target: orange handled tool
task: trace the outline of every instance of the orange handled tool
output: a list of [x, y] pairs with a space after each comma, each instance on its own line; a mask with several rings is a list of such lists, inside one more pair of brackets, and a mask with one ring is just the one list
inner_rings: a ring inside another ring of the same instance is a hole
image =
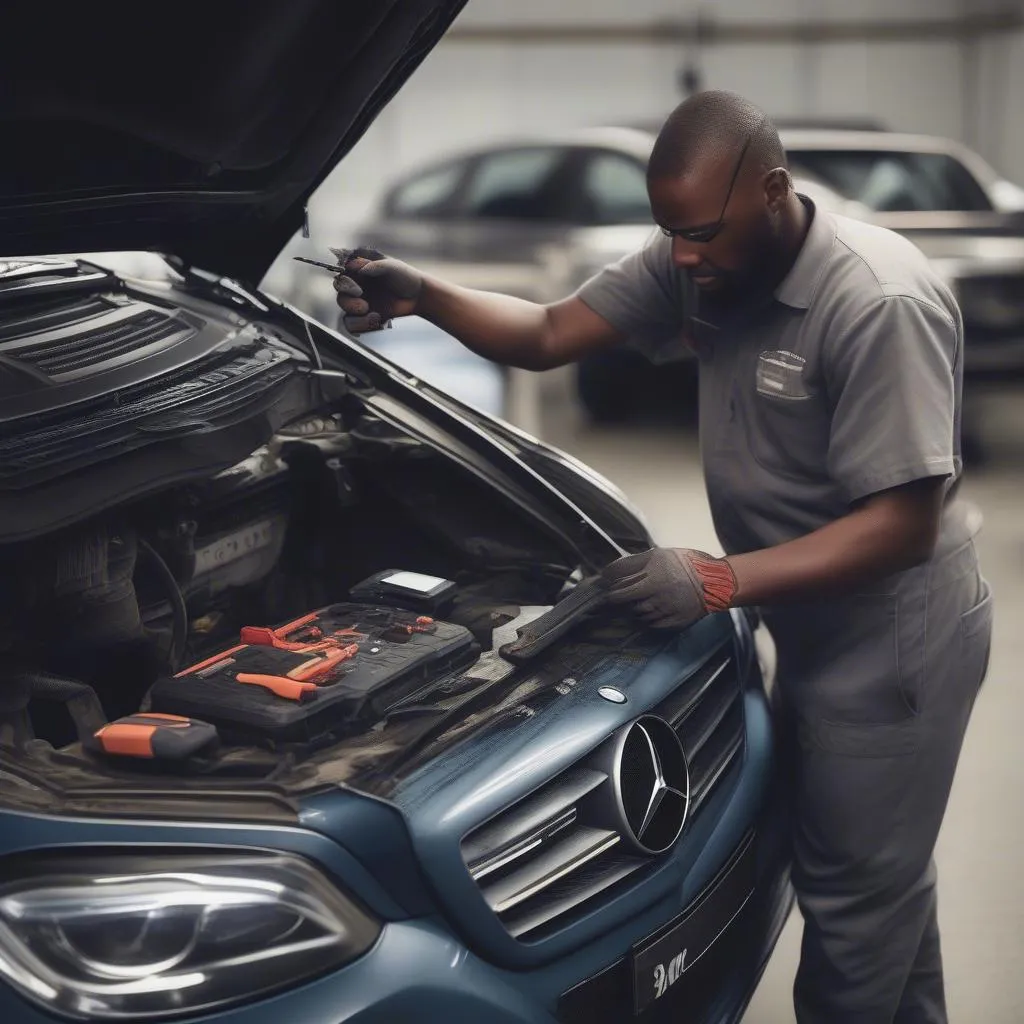
[[280, 676], [242, 673], [236, 675], [236, 680], [240, 683], [263, 687], [277, 696], [287, 699], [301, 702], [310, 700], [316, 697], [317, 686], [313, 683]]
[[[322, 631], [310, 625], [318, 620], [315, 612], [276, 629], [259, 626], [248, 626], [241, 629], [240, 638], [243, 644], [254, 646], [266, 646], [291, 652], [310, 653], [327, 650], [337, 645], [332, 639], [324, 639]], [[298, 631], [304, 627], [310, 627], [311, 640], [302, 641], [291, 641], [287, 639], [288, 635]]]
[[140, 713], [111, 722], [97, 731], [87, 745], [93, 751], [104, 754], [147, 759], [182, 761], [197, 754], [216, 743], [218, 736], [216, 729], [208, 723], [174, 715], [150, 713]]
[[202, 672], [203, 670], [210, 669], [219, 664], [228, 664], [234, 655], [244, 650], [244, 645], [240, 645], [215, 655], [193, 665], [188, 668], [177, 673], [174, 678], [179, 678], [188, 675]]
[[324, 652], [322, 656], [316, 657], [291, 670], [287, 674], [288, 678], [301, 681], [314, 682], [321, 680], [332, 674], [341, 663], [354, 657], [359, 651], [359, 647], [356, 643]]

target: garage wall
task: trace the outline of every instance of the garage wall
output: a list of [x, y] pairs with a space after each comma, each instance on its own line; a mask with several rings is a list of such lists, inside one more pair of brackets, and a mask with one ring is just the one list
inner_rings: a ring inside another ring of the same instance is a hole
[[[316, 197], [310, 209], [312, 232], [345, 239], [385, 182], [410, 166], [460, 147], [531, 131], [558, 133], [579, 126], [658, 116], [681, 99], [678, 80], [687, 44], [656, 45], [648, 42], [504, 43], [453, 40], [442, 42]], [[971, 142], [1003, 172], [1024, 184], [1024, 120], [1017, 115], [1024, 92], [1024, 31], [978, 42], [945, 39], [885, 41], [720, 43], [703, 49], [700, 58], [704, 88], [730, 88], [753, 98], [777, 116], [875, 116], [895, 128], [944, 134]], [[470, 0], [455, 29], [549, 25], [622, 25], [628, 17], [634, 26], [692, 18], [700, 9], [724, 24], [775, 26], [824, 22], [933, 20], [1008, 8], [1001, 0], [774, 0], [630, 0]]]
[[985, 40], [968, 49], [968, 74], [965, 82], [966, 90], [973, 100], [972, 107], [976, 112], [967, 126], [965, 140], [976, 146], [1003, 174], [1020, 184], [1024, 184], [1024, 118], [1021, 113], [1024, 106], [1024, 29]]

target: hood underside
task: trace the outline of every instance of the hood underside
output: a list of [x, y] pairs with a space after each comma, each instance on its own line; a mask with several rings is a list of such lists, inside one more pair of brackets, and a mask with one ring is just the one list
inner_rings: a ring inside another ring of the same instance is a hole
[[73, 6], [21, 5], [7, 12], [0, 40], [0, 131], [5, 142], [0, 181], [0, 245], [7, 256], [150, 248], [243, 280], [257, 280], [302, 223], [307, 198], [360, 137], [444, 33], [466, 0], [381, 0], [357, 5], [328, 0], [233, 0], [215, 4], [184, 1], [153, 10], [133, 5]]

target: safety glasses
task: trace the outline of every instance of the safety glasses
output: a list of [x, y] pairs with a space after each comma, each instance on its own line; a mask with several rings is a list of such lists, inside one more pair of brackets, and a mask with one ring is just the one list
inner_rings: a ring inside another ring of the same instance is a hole
[[691, 229], [676, 229], [660, 228], [665, 237], [678, 238], [691, 243], [706, 244], [712, 241], [721, 231], [725, 225], [725, 215], [747, 152], [755, 133], [760, 127], [760, 123], [748, 134], [741, 150], [733, 172], [729, 187], [719, 218], [714, 222], [710, 224]]

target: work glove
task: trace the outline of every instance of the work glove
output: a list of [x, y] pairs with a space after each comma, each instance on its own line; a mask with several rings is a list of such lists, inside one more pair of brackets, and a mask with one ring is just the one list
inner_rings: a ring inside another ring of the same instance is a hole
[[728, 609], [737, 589], [736, 577], [727, 561], [693, 549], [654, 548], [647, 551], [622, 557], [612, 562], [602, 571], [601, 578], [606, 590], [606, 604], [629, 607], [641, 621], [654, 628], [680, 630], [687, 628], [710, 613]]
[[352, 335], [378, 331], [394, 318], [414, 314], [423, 283], [422, 275], [412, 267], [405, 263], [368, 248], [344, 249], [331, 248], [339, 264], [345, 267], [345, 273], [337, 275], [334, 283], [338, 304], [344, 313], [344, 326]]

